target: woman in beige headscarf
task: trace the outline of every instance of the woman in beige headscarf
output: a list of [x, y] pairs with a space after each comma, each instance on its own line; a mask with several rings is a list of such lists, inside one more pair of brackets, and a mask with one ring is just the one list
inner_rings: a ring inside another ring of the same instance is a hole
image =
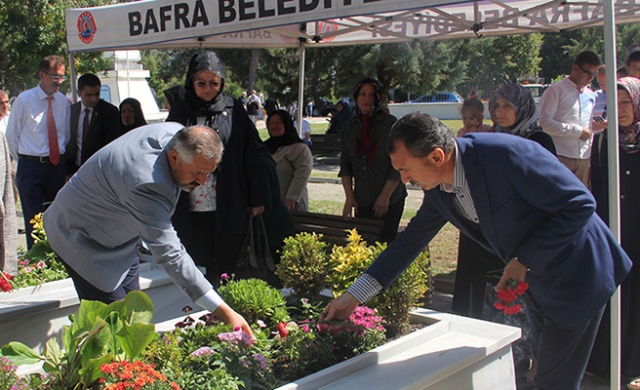
[[17, 238], [17, 226], [16, 211], [13, 184], [11, 173], [11, 164], [9, 151], [4, 134], [0, 133], [0, 194], [2, 201], [0, 205], [0, 217], [1, 221], [0, 226], [0, 269], [12, 275], [17, 274], [17, 250], [16, 246]]

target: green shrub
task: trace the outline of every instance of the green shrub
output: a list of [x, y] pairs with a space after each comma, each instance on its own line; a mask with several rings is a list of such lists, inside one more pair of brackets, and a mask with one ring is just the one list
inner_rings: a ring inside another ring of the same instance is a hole
[[218, 289], [219, 293], [226, 303], [245, 318], [249, 324], [254, 324], [259, 320], [276, 324], [280, 322], [288, 321], [288, 315], [286, 309], [286, 301], [278, 290], [268, 285], [265, 281], [257, 279], [247, 279], [230, 281]]
[[[377, 310], [378, 314], [383, 317], [385, 327], [391, 336], [396, 333], [409, 323], [411, 308], [419, 305], [421, 298], [427, 290], [429, 259], [428, 253], [423, 252], [418, 257], [394, 282], [387, 291], [383, 292], [366, 304]], [[377, 243], [373, 246], [368, 246], [353, 229], [349, 236], [349, 243], [344, 247], [334, 246], [330, 258], [331, 272], [329, 278], [329, 282], [336, 297], [346, 292], [348, 287], [366, 270], [386, 247], [386, 244]]]
[[422, 252], [410, 266], [391, 285], [388, 290], [377, 296], [368, 304], [370, 307], [375, 308], [380, 316], [383, 317], [385, 326], [390, 336], [399, 332], [409, 323], [410, 317], [410, 311], [413, 307], [420, 306], [421, 299], [428, 289], [428, 278], [429, 256], [428, 252]]
[[295, 236], [286, 238], [281, 253], [281, 261], [276, 267], [275, 273], [280, 279], [284, 287], [292, 288], [298, 297], [303, 297], [314, 299], [323, 289], [327, 280], [327, 276], [329, 269], [327, 256], [327, 244], [321, 241], [322, 235], [306, 233], [300, 233]]

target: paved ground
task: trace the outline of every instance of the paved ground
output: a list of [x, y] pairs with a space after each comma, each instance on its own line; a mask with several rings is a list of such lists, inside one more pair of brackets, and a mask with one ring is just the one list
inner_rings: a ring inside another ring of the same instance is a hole
[[[308, 185], [310, 203], [315, 199], [329, 200], [341, 202], [344, 201], [344, 194], [341, 186], [337, 178], [333, 179], [312, 179]], [[452, 296], [451, 294], [438, 291], [435, 291], [429, 308], [440, 311], [447, 312], [452, 312], [451, 308]], [[605, 390], [609, 389], [609, 379], [595, 376], [585, 376], [581, 385], [581, 390]], [[407, 205], [417, 209], [422, 201], [422, 191], [418, 190], [409, 190], [409, 196], [407, 199]], [[329, 172], [337, 174], [338, 166], [329, 164], [320, 164], [316, 163], [313, 168], [319, 173], [325, 174]], [[626, 385], [620, 388], [626, 390]]]

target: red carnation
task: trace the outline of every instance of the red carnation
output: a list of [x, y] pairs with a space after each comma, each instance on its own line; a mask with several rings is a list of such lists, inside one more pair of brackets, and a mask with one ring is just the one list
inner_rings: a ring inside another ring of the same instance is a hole
[[4, 292], [9, 292], [12, 290], [12, 286], [10, 282], [12, 278], [12, 276], [4, 271], [0, 271], [0, 289]]
[[279, 334], [282, 339], [284, 339], [286, 338], [288, 334], [288, 330], [286, 328], [286, 324], [284, 323], [279, 323], [277, 327]]

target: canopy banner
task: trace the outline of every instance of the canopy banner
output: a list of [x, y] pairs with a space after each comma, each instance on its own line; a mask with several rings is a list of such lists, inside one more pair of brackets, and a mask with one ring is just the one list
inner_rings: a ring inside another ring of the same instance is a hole
[[[199, 36], [215, 35], [311, 21], [399, 10], [405, 10], [439, 4], [442, 0], [246, 0], [153, 0], [82, 9], [66, 9], [67, 40], [70, 52], [98, 50], [138, 46], [165, 41], [172, 41]], [[448, 0], [449, 3], [465, 0]]]
[[[100, 7], [66, 10], [67, 41], [71, 52], [134, 48], [234, 47], [239, 48], [297, 47], [301, 40], [310, 46], [364, 44], [435, 39], [451, 39], [545, 31], [558, 31], [602, 25], [604, 13], [602, 0], [586, 1], [497, 0], [470, 2], [451, 0], [249, 0], [151, 0]], [[614, 7], [618, 24], [640, 21], [640, 0], [614, 0]]]

